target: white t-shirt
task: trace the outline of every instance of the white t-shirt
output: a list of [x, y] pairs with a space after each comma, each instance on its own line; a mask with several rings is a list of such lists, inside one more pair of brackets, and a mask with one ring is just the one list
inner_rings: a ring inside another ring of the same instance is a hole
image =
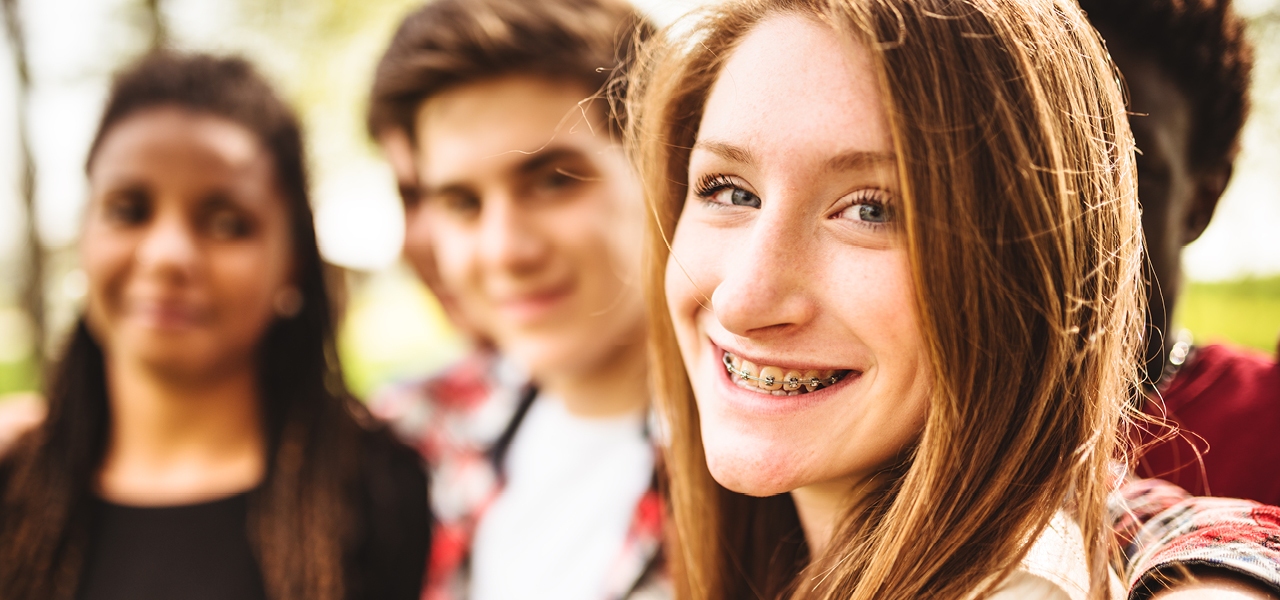
[[643, 432], [643, 414], [612, 418], [584, 418], [571, 415], [559, 400], [543, 393], [533, 402], [510, 445], [505, 458], [506, 486], [478, 523], [472, 554], [470, 597], [475, 600], [546, 599], [569, 600], [598, 600], [603, 592], [606, 575], [622, 548], [637, 504], [650, 485], [653, 467], [653, 448]]

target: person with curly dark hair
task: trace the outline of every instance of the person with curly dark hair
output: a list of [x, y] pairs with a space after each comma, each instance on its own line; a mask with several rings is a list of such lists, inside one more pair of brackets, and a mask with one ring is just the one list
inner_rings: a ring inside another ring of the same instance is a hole
[[1139, 152], [1137, 167], [1148, 274], [1148, 330], [1146, 356], [1148, 413], [1171, 420], [1182, 431], [1174, 437], [1159, 425], [1143, 437], [1150, 447], [1140, 462], [1141, 475], [1165, 478], [1197, 494], [1247, 498], [1274, 505], [1280, 503], [1280, 478], [1269, 476], [1280, 461], [1280, 445], [1260, 443], [1280, 427], [1280, 366], [1268, 357], [1216, 345], [1193, 347], [1190, 332], [1173, 330], [1171, 320], [1181, 287], [1180, 256], [1183, 247], [1198, 238], [1208, 225], [1230, 179], [1248, 112], [1253, 52], [1243, 21], [1234, 11], [1231, 0], [1081, 0], [1089, 19], [1103, 36], [1129, 91], [1132, 129]]

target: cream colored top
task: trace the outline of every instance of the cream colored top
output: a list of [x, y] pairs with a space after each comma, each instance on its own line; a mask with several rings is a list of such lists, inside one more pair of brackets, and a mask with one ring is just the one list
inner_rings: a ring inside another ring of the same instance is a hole
[[[1088, 600], [1089, 574], [1082, 533], [1073, 519], [1060, 510], [1033, 544], [1022, 561], [1020, 566], [990, 598], [994, 600]], [[1124, 590], [1116, 574], [1110, 573], [1110, 598], [1117, 600], [1125, 598]]]

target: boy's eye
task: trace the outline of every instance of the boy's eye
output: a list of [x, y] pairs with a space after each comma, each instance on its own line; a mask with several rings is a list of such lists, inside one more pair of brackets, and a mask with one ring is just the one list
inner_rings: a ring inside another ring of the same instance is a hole
[[439, 202], [446, 212], [461, 217], [471, 217], [477, 215], [480, 209], [480, 200], [475, 195], [455, 192], [444, 194], [438, 197]]
[[556, 199], [574, 193], [578, 186], [586, 182], [598, 179], [597, 175], [588, 168], [577, 164], [549, 165], [535, 172], [528, 181], [528, 194], [533, 198]]
[[402, 201], [403, 207], [407, 210], [411, 210], [417, 208], [421, 201], [421, 191], [418, 186], [406, 183], [400, 183], [398, 186], [398, 192]]
[[536, 187], [543, 190], [557, 190], [572, 184], [575, 180], [571, 175], [561, 170], [551, 170], [539, 177], [536, 183]]

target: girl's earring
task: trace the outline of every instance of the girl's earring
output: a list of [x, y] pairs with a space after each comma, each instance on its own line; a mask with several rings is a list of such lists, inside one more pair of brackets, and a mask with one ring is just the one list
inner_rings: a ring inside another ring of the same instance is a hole
[[273, 308], [278, 317], [288, 319], [297, 316], [301, 310], [303, 305], [303, 297], [299, 289], [296, 286], [290, 285], [277, 292], [273, 299]]

